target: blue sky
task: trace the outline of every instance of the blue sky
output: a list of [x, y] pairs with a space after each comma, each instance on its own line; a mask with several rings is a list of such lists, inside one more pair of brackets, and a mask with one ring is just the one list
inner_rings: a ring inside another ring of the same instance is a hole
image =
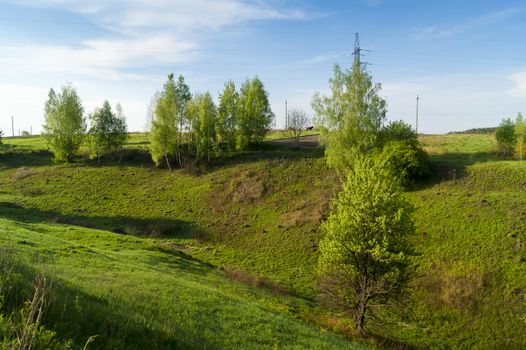
[[216, 97], [226, 80], [233, 79], [238, 85], [246, 78], [258, 75], [266, 85], [279, 126], [283, 125], [286, 99], [291, 107], [300, 107], [310, 111], [310, 101], [314, 91], [327, 92], [334, 62], [348, 67], [351, 63], [355, 32], [360, 32], [361, 46], [369, 50], [364, 58], [375, 81], [383, 85], [382, 94], [388, 103], [389, 119], [401, 119], [412, 123], [415, 118], [415, 97], [421, 95], [420, 132], [435, 133], [497, 125], [501, 119], [526, 110], [526, 1], [454, 1], [350, 0], [346, 1], [204, 0], [98, 0], [84, 1], [62, 0], [0, 0], [0, 128], [7, 134], [11, 133], [10, 116], [15, 116], [15, 130], [40, 131], [43, 123], [43, 107], [49, 89], [71, 82], [81, 95], [87, 114], [106, 99], [113, 103], [121, 102], [131, 130], [144, 130], [147, 106], [154, 93], [162, 87], [168, 73], [184, 74], [193, 92], [211, 91]]

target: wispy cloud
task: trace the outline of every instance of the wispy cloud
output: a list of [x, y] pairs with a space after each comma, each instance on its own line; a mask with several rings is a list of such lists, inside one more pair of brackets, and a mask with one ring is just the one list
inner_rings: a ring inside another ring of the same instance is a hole
[[524, 10], [521, 8], [512, 8], [488, 14], [487, 15], [471, 19], [459, 24], [450, 26], [446, 28], [436, 25], [423, 28], [418, 30], [414, 33], [413, 37], [417, 39], [427, 39], [446, 38], [466, 32], [476, 29], [491, 25], [516, 15]]
[[510, 90], [510, 95], [514, 97], [526, 97], [526, 70], [524, 71], [518, 72], [510, 76], [510, 80], [514, 83], [514, 87]]
[[310, 64], [316, 64], [328, 62], [334, 62], [344, 54], [340, 53], [328, 53], [326, 54], [318, 55], [311, 57], [305, 59], [299, 62], [299, 64], [309, 65]]
[[79, 14], [97, 25], [106, 29], [107, 34], [102, 37], [86, 39], [74, 47], [49, 45], [24, 45], [9, 49], [7, 53], [14, 63], [18, 62], [31, 67], [38, 67], [39, 72], [46, 72], [82, 75], [110, 79], [130, 77], [126, 70], [132, 68], [180, 63], [196, 59], [199, 48], [207, 33], [254, 21], [277, 20], [299, 20], [307, 18], [306, 12], [296, 9], [274, 7], [264, 1], [224, 0], [129, 0], [124, 3], [120, 0], [95, 0], [89, 1], [63, 0], [16, 0], [16, 4], [30, 7], [45, 8], [55, 8]]

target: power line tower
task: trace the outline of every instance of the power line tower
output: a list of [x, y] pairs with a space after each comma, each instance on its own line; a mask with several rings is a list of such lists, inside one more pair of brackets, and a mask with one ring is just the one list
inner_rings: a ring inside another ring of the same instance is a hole
[[363, 62], [361, 61], [362, 52], [370, 52], [370, 50], [364, 49], [361, 48], [360, 45], [359, 33], [357, 32], [356, 31], [355, 36], [354, 49], [353, 54], [355, 62], [358, 62], [359, 65], [369, 65], [369, 63]]

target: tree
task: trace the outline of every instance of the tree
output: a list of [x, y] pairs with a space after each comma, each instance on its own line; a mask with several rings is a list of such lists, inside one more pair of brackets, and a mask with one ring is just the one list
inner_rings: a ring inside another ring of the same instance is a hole
[[236, 138], [239, 110], [239, 94], [236, 90], [235, 85], [233, 81], [230, 81], [225, 84], [224, 90], [219, 94], [219, 102], [217, 124], [217, 134], [228, 152], [234, 151], [236, 147]]
[[340, 194], [333, 202], [330, 217], [322, 225], [322, 230], [325, 234], [319, 245], [320, 252], [318, 270], [322, 291], [327, 301], [332, 302], [352, 315], [355, 321], [358, 333], [364, 333], [366, 321], [371, 318], [380, 318], [382, 307], [387, 305], [394, 306], [403, 301], [409, 277], [408, 258], [412, 250], [406, 237], [416, 231], [411, 217], [412, 208], [401, 192], [400, 182], [384, 162], [376, 158], [364, 156], [358, 156]]
[[186, 104], [190, 101], [192, 97], [189, 86], [185, 82], [184, 77], [180, 75], [176, 84], [175, 89], [176, 97], [177, 117], [176, 123], [178, 131], [177, 136], [177, 158], [180, 167], [183, 163], [183, 147], [184, 135], [188, 132], [190, 127], [188, 119], [186, 113]]
[[330, 80], [331, 96], [321, 96], [318, 92], [313, 96], [312, 105], [315, 112], [318, 126], [321, 132], [320, 140], [325, 146], [328, 165], [340, 172], [350, 168], [355, 157], [374, 148], [377, 144], [378, 136], [386, 117], [386, 103], [378, 94], [381, 89], [381, 85], [372, 83], [372, 78], [361, 65], [356, 59], [351, 70], [342, 70], [337, 64], [334, 69], [334, 77]]
[[2, 140], [3, 136], [3, 132], [0, 128], [0, 143], [1, 145], [3, 141]]
[[158, 90], [152, 97], [149, 104], [147, 108], [147, 114], [146, 119], [145, 130], [147, 133], [151, 132], [152, 126], [153, 126], [153, 122], [155, 119], [155, 115], [159, 98], [160, 98], [160, 93]]
[[95, 152], [96, 157], [99, 162], [102, 155], [113, 153], [121, 150], [125, 143], [128, 137], [126, 121], [120, 104], [117, 104], [116, 109], [116, 113], [113, 112], [111, 106], [108, 101], [104, 101], [102, 108], [97, 108], [89, 117], [91, 124], [89, 132], [91, 142]]
[[192, 121], [193, 133], [195, 140], [196, 159], [198, 160], [206, 158], [208, 162], [209, 162], [215, 150], [216, 142], [215, 123], [217, 116], [217, 110], [212, 98], [211, 94], [207, 92], [208, 93], [196, 95], [189, 103], [187, 112]]
[[514, 132], [516, 140], [515, 149], [515, 153], [516, 157], [520, 159], [521, 163], [526, 154], [526, 122], [523, 117], [521, 113], [518, 113], [515, 124]]
[[295, 140], [296, 144], [299, 144], [299, 139], [302, 133], [306, 128], [309, 122], [309, 118], [304, 110], [294, 108], [289, 111], [289, 122], [288, 124], [291, 135]]
[[70, 162], [82, 143], [86, 128], [85, 120], [83, 116], [84, 110], [76, 90], [70, 84], [62, 87], [58, 94], [52, 89], [50, 89], [45, 107], [45, 115], [44, 134], [51, 150], [54, 154], [56, 160]]
[[152, 159], [158, 167], [164, 161], [171, 172], [170, 158], [174, 156], [177, 150], [178, 143], [177, 134], [177, 126], [176, 122], [177, 114], [176, 87], [173, 74], [170, 74], [162, 92], [160, 94], [156, 104], [155, 113], [155, 117], [152, 123], [152, 128], [150, 133], [151, 149]]
[[249, 147], [251, 143], [262, 141], [269, 129], [274, 115], [271, 109], [267, 93], [262, 82], [257, 77], [251, 80], [246, 80], [242, 85], [240, 90], [239, 105], [239, 124], [238, 145], [241, 150], [245, 150]]
[[502, 120], [502, 121], [496, 130], [496, 138], [500, 151], [504, 154], [512, 154], [514, 150], [517, 140], [515, 129], [515, 125], [511, 119], [507, 118]]

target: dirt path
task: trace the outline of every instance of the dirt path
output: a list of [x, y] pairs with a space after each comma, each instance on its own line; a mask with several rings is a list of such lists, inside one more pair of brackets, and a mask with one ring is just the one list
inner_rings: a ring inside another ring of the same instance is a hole
[[319, 135], [311, 135], [307, 136], [303, 136], [299, 138], [299, 141], [297, 145], [295, 139], [291, 138], [287, 138], [268, 141], [265, 141], [265, 143], [270, 144], [275, 144], [284, 145], [292, 147], [298, 146], [300, 147], [313, 148], [320, 147], [318, 139]]

